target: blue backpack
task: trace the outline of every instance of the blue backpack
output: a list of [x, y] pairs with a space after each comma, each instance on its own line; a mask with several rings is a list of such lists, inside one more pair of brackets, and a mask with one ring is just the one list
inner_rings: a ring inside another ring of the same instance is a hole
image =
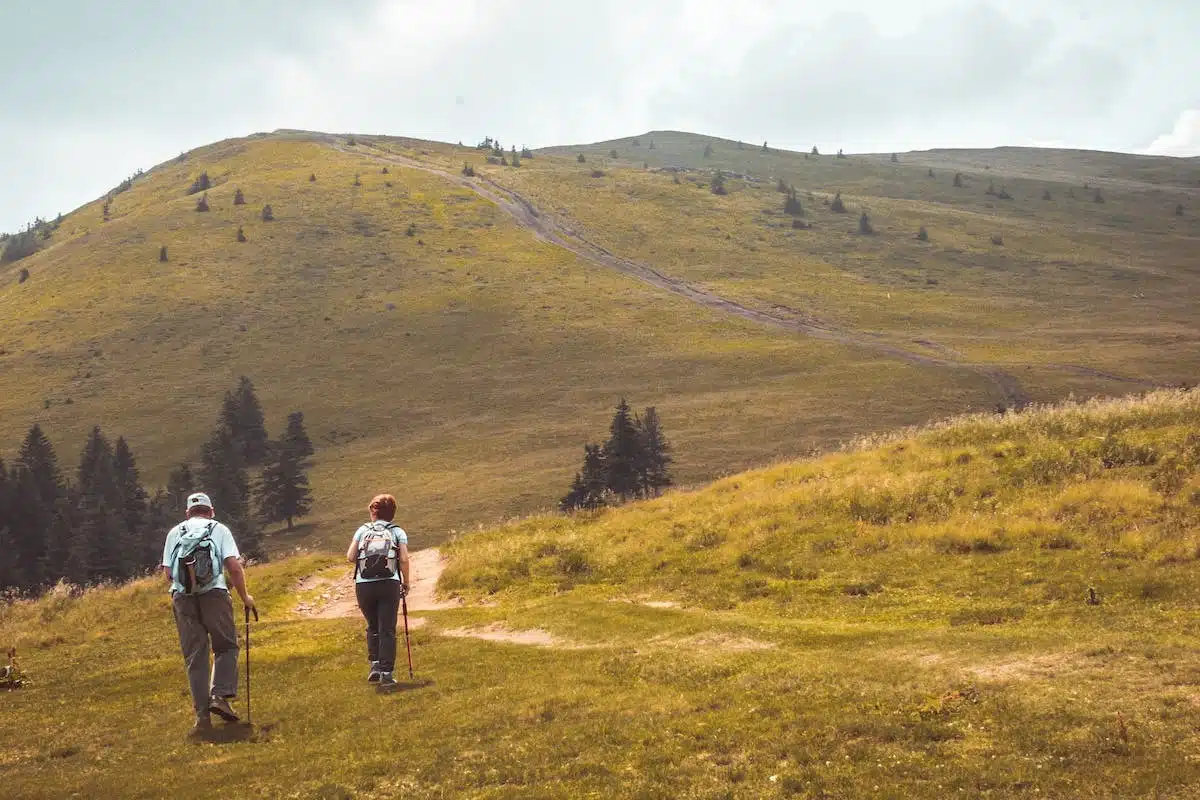
[[216, 562], [216, 558], [211, 537], [217, 523], [212, 520], [200, 533], [190, 533], [186, 523], [180, 525], [180, 537], [174, 549], [171, 561], [175, 579], [183, 588], [183, 592], [189, 595], [202, 593], [212, 588], [220, 569]]

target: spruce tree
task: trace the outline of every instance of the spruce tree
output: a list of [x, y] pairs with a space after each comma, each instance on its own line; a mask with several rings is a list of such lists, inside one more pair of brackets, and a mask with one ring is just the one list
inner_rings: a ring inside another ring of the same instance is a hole
[[14, 509], [13, 486], [4, 463], [0, 459], [0, 594], [7, 589], [15, 589], [18, 581], [16, 555], [16, 546], [14, 540]]
[[261, 559], [265, 555], [262, 549], [260, 533], [250, 513], [250, 485], [239, 445], [222, 420], [202, 448], [201, 463], [197, 474], [198, 490], [207, 493], [214, 505], [215, 517], [230, 528], [244, 556]]
[[622, 398], [615, 411], [610, 427], [610, 437], [604, 446], [603, 457], [606, 479], [605, 484], [607, 489], [622, 500], [626, 500], [637, 495], [638, 489], [636, 466], [639, 460], [640, 443], [628, 403]]
[[119, 436], [114, 448], [114, 460], [113, 464], [120, 496], [123, 521], [132, 543], [133, 550], [131, 562], [131, 568], [133, 575], [155, 565], [155, 544], [166, 531], [150, 527], [148, 517], [148, 493], [141, 484], [135, 458], [125, 439]]
[[78, 585], [101, 580], [124, 579], [132, 570], [132, 542], [122, 517], [122, 499], [114, 466], [115, 460], [112, 447], [98, 426], [93, 428], [81, 454], [75, 489], [76, 526], [69, 541], [66, 575]]
[[166, 498], [167, 506], [173, 519], [180, 519], [185, 513], [186, 498], [195, 490], [195, 478], [188, 463], [182, 463], [170, 472], [166, 489]]
[[55, 550], [65, 533], [60, 506], [65, 502], [65, 487], [53, 448], [39, 425], [33, 424], [19, 451], [15, 476], [15, 521], [12, 534], [21, 589], [33, 590], [62, 576], [65, 565]]
[[607, 475], [603, 450], [599, 444], [587, 444], [585, 448], [585, 456], [582, 472], [577, 473], [568, 494], [560, 500], [560, 507], [565, 513], [581, 509], [587, 510], [598, 508], [604, 505], [609, 493], [607, 487]]
[[236, 391], [226, 393], [221, 414], [221, 422], [227, 429], [238, 446], [245, 465], [252, 466], [260, 464], [266, 455], [268, 440], [263, 412], [256, 395], [252, 381], [247, 376], [241, 376]]
[[659, 495], [663, 489], [673, 484], [668, 472], [668, 467], [672, 460], [669, 454], [670, 447], [661, 429], [661, 423], [655, 407], [648, 407], [637, 421], [636, 427], [640, 445], [637, 472], [641, 495], [646, 497]]
[[306, 516], [311, 509], [312, 497], [302, 457], [289, 444], [286, 438], [271, 444], [258, 487], [259, 518], [266, 524], [286, 521], [288, 531], [294, 530], [294, 518]]
[[302, 412], [296, 411], [288, 414], [287, 427], [283, 437], [284, 441], [301, 460], [306, 459], [314, 455], [314, 448], [304, 428]]

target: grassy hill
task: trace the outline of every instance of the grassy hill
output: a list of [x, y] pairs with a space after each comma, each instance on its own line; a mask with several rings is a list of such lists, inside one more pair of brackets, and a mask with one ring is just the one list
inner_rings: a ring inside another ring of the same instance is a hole
[[[255, 380], [275, 431], [288, 411], [302, 409], [318, 448], [315, 514], [293, 539], [273, 538], [277, 550], [295, 543], [339, 544], [368, 496], [383, 486], [402, 496], [404, 522], [420, 545], [441, 541], [449, 530], [547, 508], [565, 490], [586, 441], [600, 437], [616, 399], [658, 406], [677, 455], [676, 476], [684, 485], [831, 445], [850, 437], [975, 409], [1193, 380], [1200, 372], [1194, 311], [1200, 280], [1192, 253], [1197, 242], [1194, 160], [1135, 161], [1100, 153], [1074, 159], [1041, 151], [904, 154], [896, 165], [881, 157], [818, 158], [666, 132], [537, 155], [517, 168], [486, 164], [481, 150], [413, 140], [285, 132], [217, 143], [150, 170], [113, 199], [105, 222], [102, 199], [67, 215], [41, 253], [0, 269], [0, 453], [11, 456], [29, 423], [41, 421], [70, 467], [90, 425], [128, 437], [150, 482], [162, 482], [170, 465], [194, 455], [215, 417], [221, 394], [243, 373]], [[812, 229], [793, 229], [774, 186], [778, 177], [796, 185]], [[211, 176], [210, 212], [198, 214], [188, 188], [202, 170]], [[707, 191], [712, 167], [737, 172], [724, 198]], [[822, 202], [840, 189], [852, 213], [833, 215]], [[869, 210], [878, 235], [853, 234], [862, 208]], [[1002, 202], [983, 193], [991, 178], [1015, 198]], [[1104, 205], [1081, 188], [1086, 181], [1103, 189]], [[953, 189], [951, 168], [963, 170], [967, 188]], [[928, 226], [931, 242], [912, 240], [918, 225]], [[465, 161], [479, 172], [473, 180], [459, 175]], [[275, 222], [260, 220], [264, 203], [272, 204]], [[242, 188], [248, 204], [233, 206], [234, 189]]]
[[181, 763], [217, 768], [230, 791], [247, 796], [346, 797], [587, 797], [1190, 797], [1200, 780], [1200, 746], [1195, 727], [1200, 665], [1195, 648], [1200, 508], [1200, 393], [1174, 392], [999, 416], [986, 414], [865, 441], [843, 452], [731, 476], [702, 489], [590, 515], [537, 517], [454, 540], [441, 589], [467, 601], [461, 608], [423, 613], [413, 653], [426, 687], [381, 699], [364, 685], [358, 620], [311, 620], [296, 612], [301, 577], [326, 571], [329, 559], [310, 555], [250, 569], [250, 582], [267, 613], [254, 638], [256, 742], [194, 747], [183, 740], [190, 713], [166, 600], [153, 581], [0, 607], [0, 646], [17, 645], [32, 684], [3, 695], [5, 731], [0, 753], [7, 797], [160, 796], [165, 785], [181, 798], [211, 793], [211, 786], [182, 779]]

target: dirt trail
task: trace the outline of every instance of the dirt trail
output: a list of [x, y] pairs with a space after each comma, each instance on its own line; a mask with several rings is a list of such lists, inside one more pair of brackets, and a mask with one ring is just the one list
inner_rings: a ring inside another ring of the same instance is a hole
[[[345, 576], [335, 579], [313, 576], [302, 580], [297, 590], [304, 592], [323, 590], [316, 602], [298, 604], [296, 611], [304, 616], [321, 619], [328, 619], [359, 616], [353, 585], [352, 569], [348, 567]], [[427, 548], [412, 554], [410, 558], [410, 574], [412, 585], [406, 599], [409, 613], [446, 609], [458, 607], [461, 603], [455, 600], [443, 601], [437, 599], [435, 595], [436, 586], [446, 563], [438, 548]], [[410, 627], [419, 627], [424, 621], [410, 620]]]
[[[748, 307], [663, 273], [650, 266], [617, 255], [542, 212], [527, 198], [482, 176], [472, 178], [402, 155], [351, 151], [332, 139], [323, 140], [339, 151], [428, 172], [473, 192], [495, 204], [540, 240], [565, 249], [594, 264], [612, 269], [702, 306], [767, 326], [796, 332], [812, 338], [871, 350], [910, 364], [971, 371], [997, 386], [1005, 405], [1018, 408], [1029, 404], [1031, 399], [1015, 376], [1000, 366], [926, 355], [881, 342], [861, 334], [836, 328], [799, 311], [776, 306], [778, 313]], [[1138, 379], [1119, 376], [1082, 366], [1065, 364], [1041, 364], [1036, 366], [1114, 381], [1150, 387], [1154, 384]], [[948, 350], [928, 341], [936, 349]]]

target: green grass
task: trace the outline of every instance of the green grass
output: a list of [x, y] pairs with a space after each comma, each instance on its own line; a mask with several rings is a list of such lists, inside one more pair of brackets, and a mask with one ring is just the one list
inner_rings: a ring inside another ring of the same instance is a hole
[[[298, 578], [324, 569], [329, 560], [311, 555], [250, 569], [250, 581], [266, 612], [254, 638], [256, 743], [186, 745], [189, 706], [166, 599], [154, 581], [16, 604], [0, 610], [0, 646], [17, 645], [32, 685], [4, 694], [5, 732], [0, 754], [7, 797], [37, 797], [205, 795], [212, 786], [186, 782], [184, 764], [218, 769], [223, 784], [246, 796], [345, 797], [575, 797], [591, 795], [657, 797], [1187, 797], [1200, 778], [1194, 720], [1200, 683], [1194, 578], [1200, 541], [1200, 394], [1164, 391], [1142, 399], [1075, 405], [1017, 415], [972, 417], [875, 438], [839, 453], [732, 476], [698, 490], [576, 518], [538, 517], [455, 539], [441, 588], [468, 601], [459, 609], [427, 613], [413, 640], [417, 671], [431, 686], [382, 698], [364, 686], [359, 621], [302, 619], [292, 615]], [[494, 624], [549, 633], [556, 646], [532, 647], [440, 635]], [[1085, 603], [1088, 586], [1099, 592], [1099, 605]]]

